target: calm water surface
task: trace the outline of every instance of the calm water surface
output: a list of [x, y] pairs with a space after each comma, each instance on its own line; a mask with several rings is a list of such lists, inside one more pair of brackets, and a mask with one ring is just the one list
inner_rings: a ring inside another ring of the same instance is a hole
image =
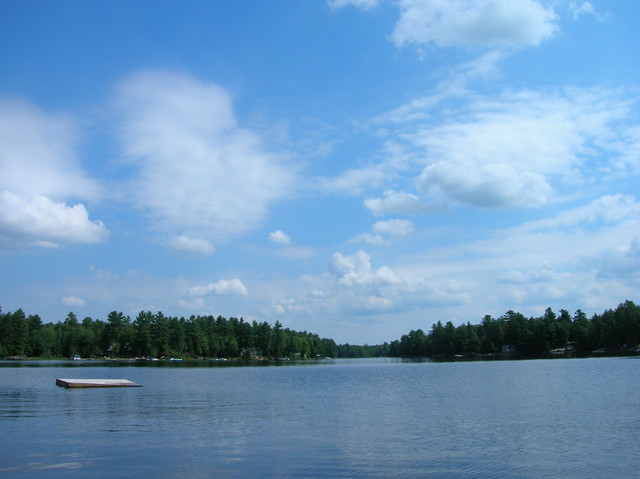
[[[205, 367], [187, 363], [142, 367], [95, 363], [46, 362], [32, 363], [0, 362], [0, 477], [25, 478], [127, 477], [144, 478], [215, 477], [283, 477], [424, 478], [640, 477], [640, 358], [618, 358], [489, 362], [412, 363], [395, 360], [338, 360], [300, 365], [249, 367]], [[66, 390], [54, 385], [56, 378], [125, 378], [144, 385], [140, 388]]]

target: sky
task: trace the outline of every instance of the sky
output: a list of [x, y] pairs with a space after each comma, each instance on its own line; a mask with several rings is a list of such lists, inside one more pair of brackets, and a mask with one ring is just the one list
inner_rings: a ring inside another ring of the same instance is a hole
[[7, 0], [0, 2], [0, 303], [3, 313], [21, 309], [48, 322], [63, 321], [68, 313], [104, 320], [112, 310], [134, 317], [142, 310], [174, 316], [213, 315], [276, 324], [353, 344], [380, 344], [419, 328], [427, 332], [436, 321], [478, 324], [486, 314], [498, 317], [510, 310], [537, 317], [547, 308], [599, 313], [626, 300], [640, 301], [640, 61], [640, 2], [622, 0], [424, 0], [188, 1]]

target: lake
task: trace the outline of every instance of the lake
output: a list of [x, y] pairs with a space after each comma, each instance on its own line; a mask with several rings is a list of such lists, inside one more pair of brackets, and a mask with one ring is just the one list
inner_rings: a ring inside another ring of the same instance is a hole
[[[133, 477], [138, 478], [243, 478], [247, 477], [276, 478], [535, 478], [640, 477], [640, 357], [471, 362], [404, 362], [396, 359], [338, 360], [244, 367], [218, 363], [146, 363], [142, 365], [92, 362], [0, 362], [0, 477], [33, 478]], [[65, 389], [54, 385], [56, 378], [123, 378], [142, 384], [143, 388]]]

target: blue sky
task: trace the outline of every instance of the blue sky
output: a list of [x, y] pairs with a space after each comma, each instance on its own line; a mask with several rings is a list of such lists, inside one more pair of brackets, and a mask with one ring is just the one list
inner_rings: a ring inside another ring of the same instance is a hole
[[618, 0], [344, 0], [203, 2], [153, 1], [6, 1], [0, 2], [0, 304], [4, 312], [22, 309], [47, 321], [62, 321], [70, 311], [99, 320], [115, 309], [133, 317], [141, 310], [161, 311], [167, 315], [218, 314], [312, 331], [340, 342], [379, 344], [440, 320], [477, 323], [486, 313], [497, 317], [510, 309], [537, 316], [548, 307], [597, 313], [627, 299], [637, 301], [640, 282], [640, 121], [638, 101], [640, 97], [640, 3]]

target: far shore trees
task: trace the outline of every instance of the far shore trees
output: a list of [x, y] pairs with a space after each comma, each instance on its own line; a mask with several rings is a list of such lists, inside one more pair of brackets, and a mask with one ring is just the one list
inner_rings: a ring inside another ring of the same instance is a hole
[[81, 322], [72, 311], [59, 323], [44, 323], [38, 315], [26, 315], [22, 309], [4, 314], [0, 308], [0, 358], [23, 357], [70, 357], [76, 355], [86, 358], [178, 357], [193, 358], [257, 358], [378, 357], [382, 356], [443, 358], [495, 356], [504, 352], [517, 357], [538, 357], [570, 352], [578, 355], [636, 353], [640, 342], [640, 307], [628, 300], [613, 310], [608, 309], [589, 318], [580, 308], [572, 315], [563, 308], [557, 313], [548, 307], [540, 317], [527, 317], [511, 309], [496, 319], [486, 314], [478, 324], [466, 323], [456, 326], [450, 321], [436, 321], [427, 332], [421, 329], [413, 330], [394, 341], [380, 345], [337, 345], [333, 339], [320, 338], [317, 334], [290, 330], [277, 321], [273, 326], [266, 322], [246, 322], [243, 318], [212, 316], [169, 317], [160, 312], [141, 311], [133, 320], [121, 312], [111, 311], [105, 321], [85, 317]]
[[527, 318], [520, 313], [510, 310], [498, 318], [485, 315], [479, 324], [473, 325], [469, 322], [456, 327], [449, 321], [444, 325], [438, 320], [427, 334], [420, 329], [411, 331], [390, 344], [390, 355], [401, 357], [425, 357], [484, 356], [493, 355], [505, 351], [520, 357], [538, 357], [553, 354], [560, 354], [569, 352], [582, 355], [597, 353], [603, 354], [636, 352], [640, 341], [640, 307], [630, 301], [626, 301], [613, 310], [607, 310], [588, 319], [583, 311], [579, 309], [572, 316], [567, 310], [561, 309], [558, 315], [551, 308], [547, 308], [542, 316]]
[[26, 316], [21, 308], [12, 313], [0, 313], [0, 358], [15, 357], [69, 357], [78, 355], [84, 358], [176, 357], [199, 358], [309, 358], [337, 356], [337, 346], [333, 340], [322, 338], [313, 333], [293, 331], [276, 322], [273, 327], [267, 323], [246, 322], [242, 319], [209, 316], [169, 317], [160, 312], [141, 311], [134, 320], [120, 312], [114, 311], [108, 314], [106, 322], [88, 317], [79, 322], [73, 311], [61, 322], [43, 324], [39, 316]]

